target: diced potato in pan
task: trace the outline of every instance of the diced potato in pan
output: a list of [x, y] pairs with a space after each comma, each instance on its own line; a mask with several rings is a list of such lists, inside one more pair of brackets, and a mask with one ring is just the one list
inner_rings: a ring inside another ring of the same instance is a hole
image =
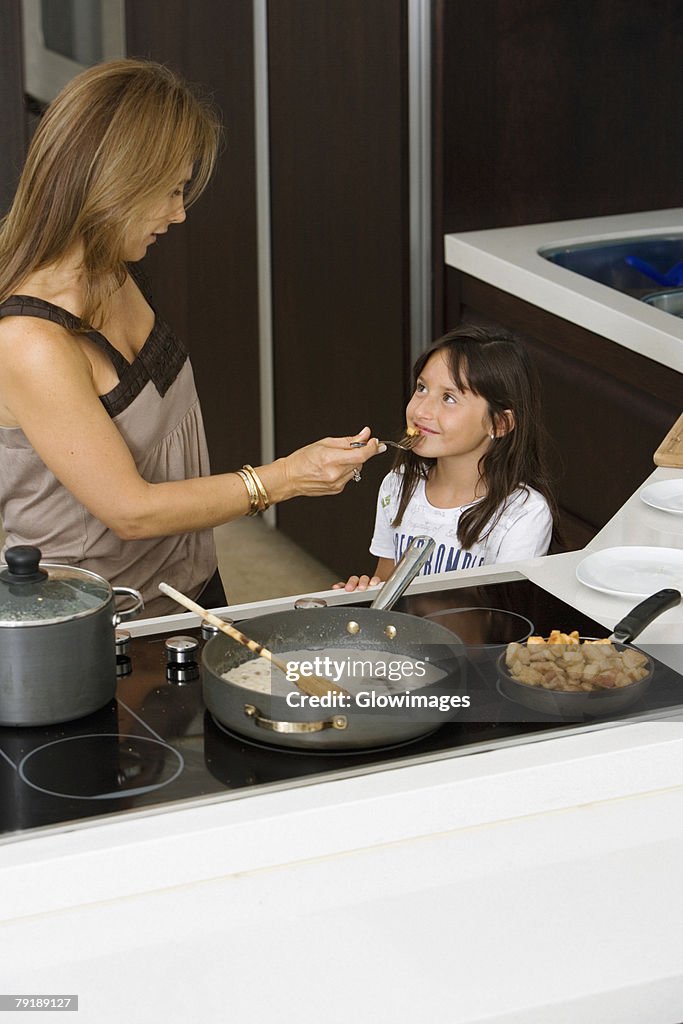
[[617, 689], [638, 681], [648, 675], [648, 658], [640, 652], [630, 648], [618, 649], [607, 639], [581, 641], [577, 631], [568, 634], [554, 629], [547, 639], [539, 636], [530, 636], [526, 644], [512, 643], [507, 646], [505, 663], [512, 678], [526, 685], [564, 692], [586, 692]]

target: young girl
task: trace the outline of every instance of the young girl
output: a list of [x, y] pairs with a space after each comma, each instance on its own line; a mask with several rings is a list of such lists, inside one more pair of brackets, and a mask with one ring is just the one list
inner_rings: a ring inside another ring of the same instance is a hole
[[524, 348], [511, 337], [472, 326], [461, 326], [443, 337], [417, 360], [414, 369], [414, 392], [406, 408], [407, 425], [420, 431], [420, 439], [410, 452], [399, 452], [393, 468], [380, 485], [375, 526], [370, 552], [379, 558], [374, 577], [354, 576], [335, 586], [350, 591], [385, 581], [415, 535], [434, 537], [436, 548], [421, 574], [442, 572], [534, 557], [547, 553], [557, 516], [544, 457], [538, 384]]

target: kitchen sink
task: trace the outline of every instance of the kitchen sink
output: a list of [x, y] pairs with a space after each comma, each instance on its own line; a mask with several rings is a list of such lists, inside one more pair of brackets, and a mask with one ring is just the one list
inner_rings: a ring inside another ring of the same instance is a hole
[[540, 256], [559, 266], [639, 299], [648, 296], [649, 304], [657, 305], [669, 313], [666, 303], [656, 304], [651, 298], [656, 288], [670, 290], [683, 285], [683, 232], [616, 238], [574, 244], [545, 246], [538, 250]]
[[642, 301], [654, 307], [679, 317], [683, 317], [683, 287], [666, 291], [657, 291], [644, 296]]

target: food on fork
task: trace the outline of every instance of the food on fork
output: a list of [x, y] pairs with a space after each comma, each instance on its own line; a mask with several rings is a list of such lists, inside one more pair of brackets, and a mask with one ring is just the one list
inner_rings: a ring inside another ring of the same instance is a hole
[[392, 442], [393, 445], [407, 451], [412, 450], [420, 440], [423, 435], [417, 426], [407, 426], [399, 442]]
[[507, 646], [505, 662], [512, 679], [523, 684], [543, 689], [567, 692], [586, 692], [615, 689], [630, 685], [648, 675], [648, 657], [641, 652], [631, 648], [616, 649], [609, 638], [581, 641], [577, 631], [568, 634], [553, 630], [547, 639], [532, 635], [525, 644], [512, 643]]

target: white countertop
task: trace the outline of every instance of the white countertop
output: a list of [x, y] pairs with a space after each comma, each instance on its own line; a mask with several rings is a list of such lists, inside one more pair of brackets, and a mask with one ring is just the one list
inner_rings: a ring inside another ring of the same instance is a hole
[[629, 296], [559, 266], [539, 255], [538, 249], [555, 245], [559, 247], [606, 238], [634, 237], [658, 233], [683, 232], [683, 208], [614, 216], [538, 224], [446, 235], [445, 258], [448, 265], [667, 366], [683, 372], [683, 319], [664, 312]]
[[[588, 552], [611, 547], [636, 546], [669, 548], [683, 550], [683, 515], [658, 510], [644, 503], [640, 497], [640, 492], [646, 485], [660, 480], [683, 479], [683, 470], [657, 468], [606, 526], [590, 543], [584, 551], [570, 552], [550, 559], [540, 560], [528, 567], [527, 574], [533, 581], [550, 590], [569, 604], [580, 609], [610, 629], [638, 602], [637, 598], [606, 594], [589, 588], [578, 581], [575, 574], [576, 567]], [[652, 622], [638, 637], [638, 646], [652, 652], [683, 674], [683, 604]], [[558, 571], [561, 560], [562, 572]]]
[[[454, 1022], [523, 1022], [529, 1024], [680, 1022], [683, 990], [678, 913], [683, 893], [683, 722], [652, 721], [526, 743], [472, 756], [451, 757], [240, 798], [219, 798], [60, 832], [49, 832], [0, 846], [0, 987], [7, 993], [79, 993], [80, 1021], [249, 1021], [272, 1014], [281, 1021]], [[440, 576], [439, 585], [523, 574], [611, 628], [634, 601], [589, 590], [576, 581], [575, 568], [583, 552]], [[591, 548], [633, 543], [683, 548], [683, 516], [651, 510], [636, 494], [593, 541]], [[643, 641], [681, 645], [683, 608], [677, 607], [647, 628]], [[683, 472], [657, 469], [649, 481], [683, 476]], [[283, 605], [233, 607], [238, 616]], [[171, 618], [170, 628], [198, 621], [186, 614]], [[434, 578], [414, 583], [415, 592], [434, 587]], [[154, 621], [135, 626], [140, 633], [157, 629]]]

